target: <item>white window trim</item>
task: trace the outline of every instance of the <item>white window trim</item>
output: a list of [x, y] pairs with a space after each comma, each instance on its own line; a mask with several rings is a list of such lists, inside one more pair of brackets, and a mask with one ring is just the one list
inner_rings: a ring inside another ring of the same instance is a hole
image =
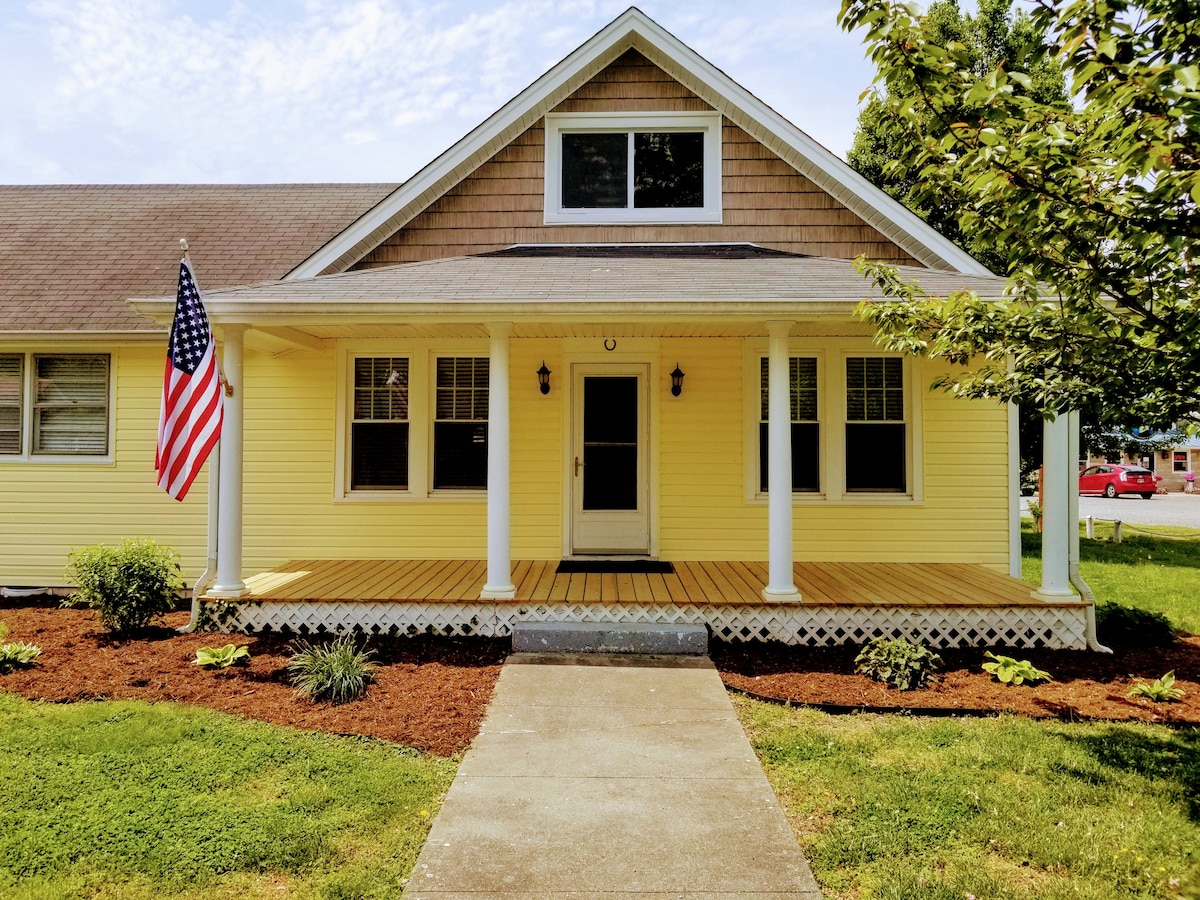
[[[576, 113], [546, 114], [545, 122], [544, 224], [720, 224], [722, 220], [722, 183], [721, 174], [722, 152], [722, 118], [720, 113]], [[699, 131], [704, 134], [704, 207], [683, 209], [564, 209], [561, 205], [561, 135], [566, 132], [621, 132], [632, 131]]]
[[[358, 342], [341, 346], [337, 355], [337, 387], [334, 468], [334, 499], [339, 502], [360, 503], [463, 502], [486, 502], [487, 490], [434, 489], [432, 485], [436, 361], [438, 357], [465, 356], [490, 357], [489, 342], [481, 341], [394, 341]], [[359, 357], [401, 357], [409, 359], [409, 484], [407, 489], [352, 490], [350, 486], [350, 439], [353, 405], [353, 360]]]
[[[112, 465], [115, 460], [116, 375], [118, 355], [114, 349], [79, 346], [64, 350], [61, 346], [38, 347], [0, 350], [3, 355], [22, 356], [21, 412], [20, 435], [22, 450], [20, 454], [0, 454], [0, 465], [9, 464], [38, 465], [42, 464], [61, 465]], [[39, 454], [33, 452], [34, 408], [34, 359], [39, 356], [65, 357], [72, 356], [106, 356], [108, 360], [108, 394], [106, 416], [106, 454]]]
[[[825, 338], [818, 343], [802, 339], [789, 342], [789, 357], [816, 357], [819, 400], [821, 492], [792, 492], [793, 507], [826, 504], [868, 506], [922, 505], [924, 501], [923, 484], [923, 412], [922, 393], [918, 388], [919, 360], [903, 356], [904, 408], [906, 431], [907, 492], [902, 493], [845, 491], [846, 363], [847, 358], [868, 357], [897, 357], [862, 343], [861, 339]], [[760, 420], [760, 358], [768, 356], [768, 341], [746, 340], [744, 347], [744, 497], [749, 505], [766, 505], [769, 494], [760, 490], [758, 428]]]

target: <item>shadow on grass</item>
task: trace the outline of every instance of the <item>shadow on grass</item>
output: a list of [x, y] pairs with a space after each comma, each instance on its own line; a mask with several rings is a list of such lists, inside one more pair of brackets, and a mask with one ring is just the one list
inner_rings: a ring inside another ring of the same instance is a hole
[[[1073, 731], [1062, 735], [1064, 740], [1084, 749], [1102, 766], [1174, 784], [1176, 793], [1192, 822], [1200, 822], [1200, 727], [1149, 731], [1143, 728], [1115, 724], [1093, 726], [1085, 730]], [[1074, 775], [1090, 783], [1105, 780], [1097, 772], [1070, 772]]]

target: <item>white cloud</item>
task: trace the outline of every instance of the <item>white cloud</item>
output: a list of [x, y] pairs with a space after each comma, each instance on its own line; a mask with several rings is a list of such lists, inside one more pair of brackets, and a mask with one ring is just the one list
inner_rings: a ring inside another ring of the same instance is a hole
[[[502, 3], [404, 0], [272, 0], [262, 3], [170, 0], [39, 0], [0, 24], [0, 79], [17, 89], [0, 98], [0, 114], [9, 127], [0, 147], [0, 181], [156, 181], [403, 180], [443, 150], [624, 9], [626, 0], [508, 0]], [[718, 0], [687, 3], [646, 0], [642, 7], [675, 34], [819, 139], [827, 140], [802, 113], [831, 114], [813, 97], [850, 97], [839, 112], [852, 128], [854, 99], [870, 78], [869, 69], [840, 92], [802, 86], [806, 64], [818, 64], [817, 77], [830, 79], [830, 45], [842, 55], [856, 41], [836, 32], [834, 0], [771, 0], [743, 13]]]

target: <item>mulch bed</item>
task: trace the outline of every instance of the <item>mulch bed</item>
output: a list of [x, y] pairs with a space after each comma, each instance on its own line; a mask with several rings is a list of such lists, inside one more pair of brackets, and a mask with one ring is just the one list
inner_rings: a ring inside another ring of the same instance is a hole
[[[478, 731], [510, 644], [507, 639], [416, 637], [370, 638], [379, 675], [364, 699], [341, 705], [311, 703], [294, 695], [285, 670], [294, 635], [178, 634], [173, 628], [188, 621], [186, 612], [168, 614], [164, 624], [135, 637], [115, 637], [102, 628], [94, 612], [31, 604], [0, 609], [0, 618], [11, 630], [6, 640], [36, 643], [44, 651], [35, 666], [0, 677], [0, 690], [51, 702], [121, 699], [189, 703], [282, 725], [330, 733], [360, 735], [390, 741], [444, 756], [464, 750]], [[980, 670], [983, 650], [941, 651], [945, 664], [936, 683], [924, 691], [900, 692], [852, 672], [856, 648], [796, 648], [777, 645], [711, 643], [711, 656], [727, 686], [767, 698], [840, 708], [938, 709], [962, 713], [1007, 712], [1040, 717], [1200, 723], [1200, 637], [1186, 636], [1174, 648], [1147, 650], [1119, 649], [1111, 656], [1075, 651], [1012, 651], [1055, 676], [1053, 682], [1032, 687], [1006, 687]], [[1157, 704], [1125, 696], [1134, 679], [1152, 680], [1172, 669], [1186, 694], [1182, 702]], [[250, 664], [216, 672], [192, 665], [197, 648], [231, 642], [250, 646]]]
[[[1033, 685], [1007, 686], [982, 670], [984, 649], [938, 650], [943, 662], [936, 681], [924, 689], [902, 692], [853, 672], [857, 647], [812, 648], [775, 645], [711, 644], [711, 655], [727, 686], [764, 698], [828, 707], [833, 711], [880, 708], [909, 710], [915, 714], [939, 712], [965, 714], [1013, 713], [1037, 718], [1131, 720], [1166, 723], [1200, 723], [1200, 636], [1183, 636], [1173, 647], [1146, 649], [1113, 647], [1113, 655], [1079, 651], [1014, 649], [993, 651], [1031, 662], [1051, 675], [1054, 681]], [[1177, 686], [1186, 693], [1180, 702], [1158, 703], [1126, 696], [1136, 681], [1152, 681], [1173, 669]]]

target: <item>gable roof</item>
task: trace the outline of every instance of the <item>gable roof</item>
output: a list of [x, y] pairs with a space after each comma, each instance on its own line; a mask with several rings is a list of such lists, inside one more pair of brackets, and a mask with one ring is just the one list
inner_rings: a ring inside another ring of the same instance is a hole
[[347, 270], [629, 49], [635, 49], [764, 145], [902, 249], [927, 267], [980, 275], [990, 274], [986, 268], [902, 205], [884, 193], [842, 161], [641, 12], [632, 6], [379, 203], [376, 207], [305, 260], [286, 276], [290, 280]]
[[27, 337], [40, 333], [161, 333], [164, 327], [137, 314], [126, 301], [129, 296], [175, 294], [180, 253], [177, 238], [187, 237], [203, 290], [279, 278], [395, 188], [393, 184], [354, 184], [282, 185], [40, 185], [0, 186], [0, 334], [15, 332]]

